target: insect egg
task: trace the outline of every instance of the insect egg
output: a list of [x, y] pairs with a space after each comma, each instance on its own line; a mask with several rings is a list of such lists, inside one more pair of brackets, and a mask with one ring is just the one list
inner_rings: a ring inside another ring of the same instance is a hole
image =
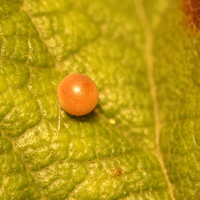
[[96, 85], [92, 79], [85, 75], [81, 74], [72, 74], [67, 76], [60, 82], [57, 93], [58, 97], [58, 100], [60, 104], [62, 109], [66, 111], [68, 113], [75, 116], [80, 116], [85, 115], [91, 112], [96, 106], [98, 102], [99, 93]]

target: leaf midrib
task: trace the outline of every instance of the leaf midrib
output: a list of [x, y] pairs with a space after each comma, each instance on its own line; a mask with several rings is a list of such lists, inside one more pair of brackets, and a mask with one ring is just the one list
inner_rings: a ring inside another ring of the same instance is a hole
[[172, 183], [171, 183], [164, 163], [164, 159], [160, 148], [160, 143], [161, 125], [159, 115], [159, 107], [157, 97], [156, 87], [153, 73], [153, 69], [154, 61], [152, 49], [153, 45], [153, 37], [151, 29], [146, 15], [144, 9], [143, 4], [143, 0], [134, 0], [134, 2], [136, 6], [136, 10], [144, 30], [145, 30], [144, 35], [146, 42], [144, 56], [146, 60], [147, 66], [147, 74], [150, 87], [150, 92], [153, 103], [153, 110], [155, 122], [155, 140], [156, 148], [155, 155], [160, 164], [161, 168], [168, 185], [170, 196], [172, 200], [176, 200], [173, 192], [174, 191]]

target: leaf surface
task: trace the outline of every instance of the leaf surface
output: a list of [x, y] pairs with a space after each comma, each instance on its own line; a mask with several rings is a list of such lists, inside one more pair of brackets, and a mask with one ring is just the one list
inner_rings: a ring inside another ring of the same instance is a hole
[[[194, 32], [192, 26], [185, 25], [191, 22], [190, 18], [191, 12], [185, 16], [180, 1], [168, 1], [154, 0], [153, 3], [147, 0], [128, 0], [124, 1], [116, 0], [83, 0], [79, 1], [65, 0], [0, 0], [0, 154], [0, 199], [112, 199], [158, 199], [162, 200], [189, 199], [200, 199], [199, 189], [200, 184], [199, 145], [200, 141], [199, 100], [199, 47], [198, 28]], [[57, 100], [57, 87], [59, 83], [66, 75], [77, 72], [86, 74], [94, 80], [99, 88], [100, 98], [97, 108], [89, 115], [77, 118], [68, 115], [59, 106]]]

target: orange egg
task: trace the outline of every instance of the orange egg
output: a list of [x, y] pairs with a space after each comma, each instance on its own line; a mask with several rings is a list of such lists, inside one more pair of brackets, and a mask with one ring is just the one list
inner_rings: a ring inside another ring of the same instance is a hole
[[58, 100], [63, 110], [72, 115], [79, 116], [85, 115], [91, 112], [96, 106], [98, 102], [99, 93], [96, 85], [92, 79], [85, 75], [81, 74], [73, 74], [66, 76], [61, 82], [58, 87], [58, 93], [57, 91], [58, 96]]

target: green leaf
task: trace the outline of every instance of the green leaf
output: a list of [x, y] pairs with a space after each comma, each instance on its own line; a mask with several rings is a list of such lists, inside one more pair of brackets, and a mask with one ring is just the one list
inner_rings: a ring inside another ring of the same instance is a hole
[[[0, 158], [0, 199], [56, 199], [62, 200], [105, 199], [112, 200], [117, 199], [152, 200], [200, 199], [200, 135], [200, 109], [199, 100], [200, 96], [199, 43], [198, 30], [194, 33], [186, 24], [187, 19], [184, 15], [180, 0], [174, 1], [150, 0], [82, 0], [78, 1], [68, 0], [0, 0]], [[73, 117], [64, 112], [58, 105], [56, 92], [58, 84], [66, 75], [77, 72], [86, 74], [94, 80], [99, 88], [100, 96], [97, 108], [87, 116], [79, 117]]]

